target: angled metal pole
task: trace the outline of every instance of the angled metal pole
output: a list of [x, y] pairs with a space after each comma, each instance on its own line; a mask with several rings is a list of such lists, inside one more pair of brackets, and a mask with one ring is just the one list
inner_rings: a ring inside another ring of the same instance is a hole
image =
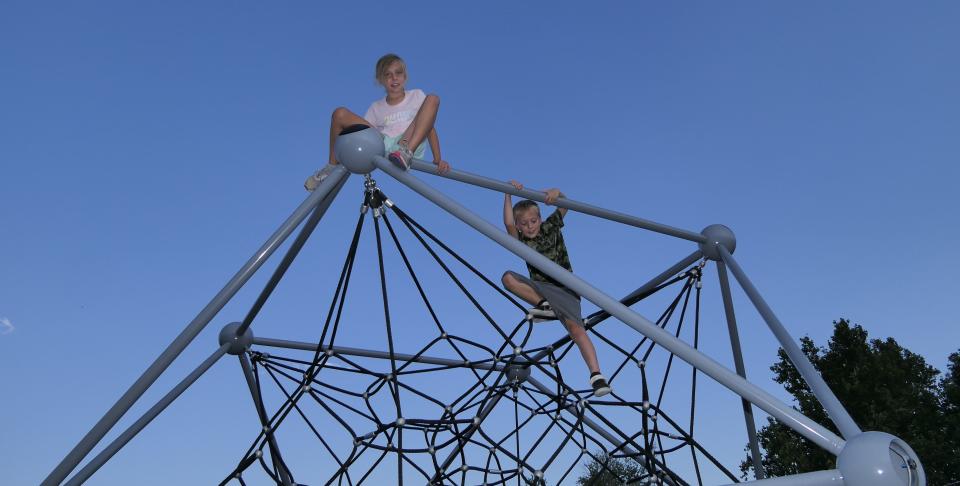
[[174, 340], [65, 457], [42, 482], [40, 486], [52, 486], [60, 484], [67, 476], [97, 444], [188, 345], [308, 215], [348, 173], [343, 167], [338, 165], [333, 171], [317, 188], [268, 239]]
[[[319, 351], [324, 352], [331, 351], [335, 354], [372, 358], [387, 360], [391, 359], [391, 354], [387, 352], [340, 346], [319, 346], [315, 343], [292, 341], [258, 337], [254, 337], [253, 344], [257, 345], [307, 351]], [[444, 366], [503, 371], [505, 366], [486, 361], [466, 363], [462, 360], [398, 353], [392, 353], [392, 358], [400, 361], [439, 365]]]
[[[675, 264], [640, 287], [623, 298], [621, 302], [628, 306], [636, 303], [638, 299], [643, 297], [659, 285], [674, 276], [680, 273], [688, 267], [702, 258], [703, 254], [701, 250], [697, 250], [692, 253]], [[604, 313], [596, 317], [591, 321], [609, 317], [609, 313]]]
[[799, 373], [823, 406], [825, 410], [843, 437], [850, 439], [860, 434], [861, 430], [810, 362], [765, 301], [734, 258], [723, 245], [717, 245], [721, 258], [730, 268], [734, 276], [769, 327]]
[[[704, 256], [700, 250], [697, 250], [692, 253], [646, 283], [620, 300], [621, 303], [628, 306], [632, 305], [645, 296], [649, 292], [665, 281], [676, 275]], [[610, 317], [609, 313], [602, 311], [584, 320], [584, 326], [588, 329]], [[530, 358], [530, 361], [536, 362], [550, 353], [549, 349], [545, 349]], [[571, 340], [568, 334], [553, 344], [554, 348]]]
[[[566, 208], [571, 210], [663, 234], [699, 243], [706, 243], [708, 239], [703, 234], [677, 228], [617, 212], [597, 207], [570, 199], [563, 198], [556, 202], [555, 206]], [[415, 159], [411, 162], [413, 169], [489, 189], [538, 201], [545, 202], [545, 193], [526, 189], [517, 190], [510, 184], [463, 171], [453, 169], [442, 175], [438, 174], [436, 165]]]
[[245, 353], [240, 353], [238, 357], [262, 427], [267, 439], [272, 461], [283, 486], [291, 486], [293, 483], [290, 473], [287, 469], [284, 462], [272, 428], [259, 392], [259, 388], [250, 363]]
[[139, 419], [122, 433], [70, 479], [65, 485], [69, 486], [77, 486], [85, 482], [121, 449], [200, 377], [227, 352], [232, 343], [225, 343], [205, 360], [192, 372], [173, 388]]
[[[736, 320], [728, 278], [725, 265], [722, 261], [717, 261], [718, 275], [731, 344], [736, 371], [738, 375], [746, 379], [745, 370]], [[756, 427], [751, 404], [742, 398], [742, 404], [752, 461], [756, 479], [765, 479], [765, 474], [762, 464], [756, 432]]]
[[324, 197], [307, 219], [298, 235], [293, 242], [255, 302], [237, 330], [236, 335], [241, 336], [245, 333], [258, 313], [280, 281], [291, 264], [309, 238], [342, 187], [348, 178], [344, 177], [335, 186], [328, 197]]
[[775, 397], [742, 378], [710, 358], [586, 282], [473, 213], [410, 174], [397, 168], [385, 158], [375, 156], [374, 161], [378, 168], [387, 173], [486, 236], [541, 270], [548, 275], [655, 342], [741, 396], [747, 399], [792, 429], [834, 455], [838, 455], [846, 442], [828, 429], [801, 414]]

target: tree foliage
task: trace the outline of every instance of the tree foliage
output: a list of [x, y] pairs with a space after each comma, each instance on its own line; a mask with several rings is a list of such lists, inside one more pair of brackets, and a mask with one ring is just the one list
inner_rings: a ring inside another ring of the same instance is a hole
[[[899, 437], [909, 444], [919, 455], [930, 485], [946, 484], [960, 479], [960, 385], [960, 353], [951, 354], [948, 373], [938, 382], [939, 371], [926, 363], [924, 358], [900, 346], [893, 338], [868, 340], [867, 332], [860, 325], [852, 325], [846, 320], [835, 321], [834, 332], [826, 347], [817, 347], [809, 337], [801, 338], [801, 349], [862, 430], [875, 430], [887, 432]], [[780, 476], [836, 468], [836, 457], [824, 451], [775, 420], [768, 418], [768, 424], [758, 432], [758, 439], [763, 450], [762, 466], [768, 476]], [[799, 412], [836, 432], [836, 428], [784, 352], [780, 348], [777, 362], [771, 368], [777, 381], [795, 398]], [[749, 458], [740, 464], [745, 477], [753, 465]]]
[[644, 470], [641, 465], [632, 460], [616, 458], [605, 453], [601, 453], [586, 466], [587, 472], [576, 481], [579, 486], [619, 486], [635, 484], [639, 484], [639, 479]]

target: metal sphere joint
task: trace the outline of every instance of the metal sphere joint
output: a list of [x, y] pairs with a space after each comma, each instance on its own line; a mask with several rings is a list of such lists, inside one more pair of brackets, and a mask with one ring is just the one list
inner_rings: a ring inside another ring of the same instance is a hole
[[734, 234], [730, 228], [721, 224], [714, 224], [708, 226], [701, 231], [701, 234], [707, 238], [707, 242], [699, 244], [700, 249], [706, 259], [717, 261], [721, 260], [720, 253], [718, 248], [719, 244], [726, 248], [729, 253], [733, 254], [736, 247], [736, 239]]
[[354, 125], [344, 130], [337, 138], [334, 144], [334, 150], [337, 160], [350, 172], [358, 174], [367, 174], [376, 168], [374, 161], [375, 156], [384, 157], [385, 149], [382, 135], [374, 128], [361, 125]]
[[227, 353], [234, 355], [239, 355], [249, 349], [253, 342], [254, 337], [251, 329], [248, 326], [243, 335], [237, 336], [237, 332], [242, 323], [238, 322], [232, 322], [223, 327], [219, 334], [219, 343], [222, 347], [225, 344], [230, 343]]

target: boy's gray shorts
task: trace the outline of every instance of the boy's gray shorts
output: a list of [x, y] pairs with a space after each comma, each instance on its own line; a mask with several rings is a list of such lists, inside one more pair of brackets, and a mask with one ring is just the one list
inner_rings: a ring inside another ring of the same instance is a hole
[[583, 325], [581, 314], [581, 302], [580, 297], [571, 290], [564, 287], [560, 287], [550, 283], [540, 281], [536, 281], [512, 271], [505, 272], [511, 275], [518, 280], [532, 287], [539, 294], [548, 301], [553, 309], [562, 320], [571, 320], [582, 327]]

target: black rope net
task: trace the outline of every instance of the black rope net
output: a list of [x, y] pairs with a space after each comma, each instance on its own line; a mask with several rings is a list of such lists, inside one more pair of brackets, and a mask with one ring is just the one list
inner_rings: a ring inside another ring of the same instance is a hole
[[[611, 316], [600, 311], [583, 318], [594, 344], [603, 349], [603, 367], [614, 393], [601, 398], [593, 398], [579, 353], [558, 322], [532, 324], [525, 306], [393, 203], [368, 179], [362, 210], [316, 343], [301, 351], [253, 348], [239, 359], [253, 378], [250, 383], [262, 427], [255, 439], [221, 484], [273, 481], [278, 484], [458, 484], [574, 484], [589, 464], [604, 473], [606, 484], [703, 484], [701, 468], [710, 467], [735, 483], [737, 478], [695, 439], [697, 371], [688, 365], [674, 367], [674, 356], [639, 333], [629, 340], [608, 337], [603, 323]], [[383, 323], [377, 332], [386, 334], [386, 349], [372, 350], [338, 345], [338, 338], [352, 323], [343, 318], [355, 263], [362, 234], [369, 219], [373, 225], [380, 293], [368, 291], [364, 306], [383, 306]], [[701, 281], [703, 262], [642, 293], [622, 301], [630, 306], [656, 293], [672, 295], [655, 324], [699, 346]], [[395, 320], [384, 254], [397, 256], [429, 319], [415, 324], [432, 328], [432, 336], [416, 349], [397, 349], [398, 336], [413, 323]], [[452, 320], [438, 309], [438, 303], [413, 267], [410, 242], [401, 245], [401, 231], [429, 256], [438, 271], [466, 302]], [[689, 408], [675, 415], [663, 407], [668, 386], [680, 376]], [[479, 295], [478, 287], [497, 299], [492, 305]], [[302, 447], [305, 437], [315, 446]], [[616, 467], [626, 461], [630, 468]]]

